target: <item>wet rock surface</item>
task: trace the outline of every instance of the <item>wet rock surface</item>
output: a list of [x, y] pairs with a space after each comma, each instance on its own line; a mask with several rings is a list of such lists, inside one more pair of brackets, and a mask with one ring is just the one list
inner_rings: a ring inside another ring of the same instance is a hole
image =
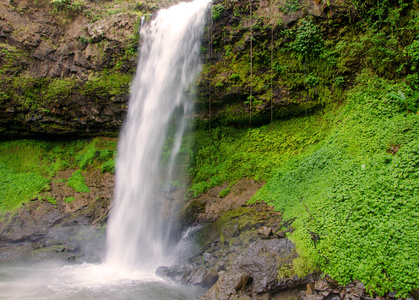
[[[286, 232], [292, 231], [291, 222], [283, 222], [281, 213], [274, 211], [272, 207], [265, 204], [241, 205], [237, 207], [237, 200], [235, 209], [214, 214], [214, 210], [208, 210], [208, 218], [215, 221], [202, 223], [199, 228], [193, 234], [193, 238], [196, 242], [187, 256], [171, 266], [162, 266], [157, 271], [158, 275], [183, 284], [200, 285], [206, 287], [212, 287], [208, 293], [203, 299], [237, 299], [234, 297], [270, 297], [282, 290], [289, 289], [295, 289], [313, 279], [312, 275], [301, 279], [295, 276], [288, 278], [278, 278], [279, 266], [290, 264], [297, 256], [294, 244], [284, 236]], [[213, 207], [217, 199], [213, 199], [207, 207]], [[200, 213], [197, 218], [205, 219], [205, 213]], [[201, 196], [204, 201], [207, 196]], [[220, 216], [214, 220], [214, 215]]]
[[247, 250], [236, 259], [231, 268], [227, 273], [221, 275], [218, 281], [202, 299], [208, 300], [213, 299], [226, 299], [247, 298], [265, 298], [270, 299], [272, 295], [279, 291], [296, 289], [305, 283], [312, 281], [315, 276], [311, 274], [303, 278], [299, 278], [296, 276], [287, 277], [283, 278], [278, 276], [280, 267], [286, 264], [291, 264], [293, 259], [297, 257], [295, 250], [295, 246], [289, 239], [273, 239], [269, 240], [258, 240], [251, 244]]

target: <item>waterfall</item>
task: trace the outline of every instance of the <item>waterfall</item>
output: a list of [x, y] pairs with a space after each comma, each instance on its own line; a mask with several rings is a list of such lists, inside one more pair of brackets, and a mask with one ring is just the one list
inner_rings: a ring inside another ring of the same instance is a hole
[[[162, 214], [156, 200], [156, 193], [161, 178], [169, 179], [173, 172], [176, 155], [180, 148], [181, 142], [188, 118], [191, 114], [193, 105], [190, 89], [201, 69], [200, 56], [201, 39], [204, 29], [206, 12], [210, 4], [210, 0], [197, 0], [189, 3], [181, 3], [168, 9], [161, 10], [153, 21], [143, 26], [140, 33], [142, 43], [136, 75], [132, 83], [127, 116], [120, 137], [116, 170], [115, 202], [110, 215], [107, 231], [107, 263], [122, 270], [154, 272], [157, 266], [167, 263], [167, 247], [169, 247], [169, 225], [163, 222]], [[169, 129], [175, 131], [173, 145], [165, 171], [161, 167], [161, 157]]]

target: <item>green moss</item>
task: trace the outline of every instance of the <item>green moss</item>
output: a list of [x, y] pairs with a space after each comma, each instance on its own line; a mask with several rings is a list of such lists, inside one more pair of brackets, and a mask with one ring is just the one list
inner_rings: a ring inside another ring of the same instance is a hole
[[[192, 164], [188, 173], [193, 176], [194, 180], [190, 190], [195, 195], [204, 192], [208, 189], [226, 182], [230, 182], [244, 177], [255, 178], [259, 181], [267, 181], [283, 163], [292, 157], [305, 151], [323, 139], [330, 129], [332, 122], [324, 115], [324, 111], [320, 111], [314, 115], [275, 122], [271, 124], [255, 128], [235, 128], [224, 126], [212, 128], [209, 135], [207, 127], [197, 131], [194, 146], [196, 150], [190, 158]], [[335, 107], [329, 107], [326, 111], [330, 112], [335, 110]]]
[[24, 70], [29, 60], [29, 58], [27, 54], [17, 48], [4, 43], [0, 44], [0, 59], [2, 62], [0, 66], [0, 78], [4, 76], [13, 76], [18, 74]]
[[101, 165], [101, 173], [109, 173], [114, 174], [115, 172], [115, 167], [116, 161], [115, 159], [111, 159]]
[[22, 204], [37, 196], [48, 182], [46, 178], [33, 172], [29, 172], [25, 174], [21, 173], [17, 173], [12, 170], [8, 170], [5, 164], [0, 164], [0, 211], [9, 211], [18, 208]]
[[[113, 164], [116, 147], [116, 140], [112, 138], [96, 138], [92, 140], [64, 141], [51, 142], [51, 141], [28, 140], [0, 141], [0, 211], [9, 211], [19, 207], [24, 203], [39, 196], [51, 203], [55, 204], [56, 200], [47, 194], [45, 194], [51, 181], [60, 171], [76, 167], [83, 162], [82, 166], [93, 168], [101, 168], [103, 164], [110, 171]], [[67, 184], [77, 190], [87, 192], [88, 188], [84, 183], [80, 170], [75, 172]], [[94, 154], [98, 151], [98, 155], [88, 156], [92, 153]], [[56, 180], [66, 182], [63, 178]]]
[[217, 4], [212, 6], [212, 18], [214, 21], [219, 20], [222, 16], [223, 10], [224, 12], [225, 8], [222, 4]]
[[230, 188], [227, 188], [221, 191], [220, 192], [218, 195], [218, 197], [223, 198], [224, 198], [229, 194], [231, 190]]
[[90, 192], [90, 190], [88, 186], [86, 185], [84, 176], [82, 175], [81, 170], [76, 170], [68, 179], [66, 185], [72, 188], [77, 192]]
[[56, 199], [48, 195], [45, 197], [49, 203], [56, 205], [57, 203]]
[[70, 203], [74, 201], [76, 199], [73, 197], [67, 197], [64, 199], [65, 203]]
[[107, 71], [102, 72], [99, 77], [90, 77], [89, 79], [83, 87], [81, 93], [86, 95], [94, 93], [100, 96], [114, 96], [127, 93], [128, 89], [133, 77], [132, 75], [122, 74], [118, 72], [110, 72], [110, 70], [105, 70]]
[[76, 81], [72, 78], [55, 78], [47, 85], [47, 89], [44, 93], [44, 97], [48, 100], [52, 102], [56, 102], [60, 98], [69, 98], [73, 93]]
[[215, 222], [203, 225], [203, 228], [198, 232], [197, 241], [199, 245], [204, 246], [210, 241], [214, 241], [219, 240], [222, 246], [226, 244], [225, 246], [229, 245], [231, 238], [240, 236], [241, 244], [245, 246], [250, 244], [254, 239], [257, 234], [256, 230], [257, 224], [260, 224], [260, 213], [251, 207], [241, 207], [235, 210], [226, 212], [222, 217], [218, 218]]
[[115, 163], [116, 142], [110, 139], [101, 138], [101, 139], [95, 138], [85, 147], [80, 151], [76, 154], [75, 160], [80, 169], [84, 170], [88, 168], [88, 167], [101, 168], [102, 172], [108, 172], [112, 173], [112, 167], [114, 173]]

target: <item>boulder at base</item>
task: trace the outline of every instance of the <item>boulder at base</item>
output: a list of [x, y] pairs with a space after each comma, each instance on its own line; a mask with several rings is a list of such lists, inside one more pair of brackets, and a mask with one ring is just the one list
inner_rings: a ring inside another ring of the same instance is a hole
[[294, 259], [298, 256], [295, 250], [295, 246], [289, 239], [271, 239], [269, 240], [258, 240], [251, 244], [246, 252], [238, 257], [234, 262], [231, 269], [226, 273], [221, 276], [215, 284], [202, 299], [207, 300], [237, 299], [258, 298], [269, 296], [281, 290], [288, 289], [293, 289], [314, 280], [313, 276], [309, 275], [303, 278], [299, 278], [295, 275], [290, 278], [281, 278], [278, 276], [280, 267], [290, 265]]

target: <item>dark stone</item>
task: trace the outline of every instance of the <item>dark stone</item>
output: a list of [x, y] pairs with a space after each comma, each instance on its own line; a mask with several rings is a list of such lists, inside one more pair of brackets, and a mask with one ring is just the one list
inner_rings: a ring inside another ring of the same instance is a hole
[[192, 270], [190, 275], [186, 283], [188, 284], [197, 285], [202, 285], [205, 274], [206, 276], [206, 271], [202, 269], [195, 269], [193, 270]]
[[322, 297], [326, 298], [332, 293], [329, 291], [323, 291], [319, 293]]
[[326, 291], [329, 287], [327, 282], [323, 280], [320, 280], [315, 283], [314, 288], [317, 291]]
[[292, 260], [297, 257], [293, 243], [287, 239], [271, 239], [269, 240], [259, 240], [252, 243], [249, 247], [246, 252], [239, 256], [234, 262], [231, 269], [226, 273], [220, 276], [218, 280], [203, 299], [228, 299], [229, 295], [238, 295], [237, 291], [242, 290], [246, 285], [246, 291], [247, 295], [259, 294], [271, 294], [280, 290], [295, 288], [310, 281], [311, 276], [301, 279], [296, 276], [288, 278], [278, 278], [279, 265], [287, 264], [291, 264]]
[[239, 270], [235, 272], [229, 272], [221, 276], [216, 283], [202, 299], [202, 300], [217, 299], [227, 299], [232, 294], [236, 294], [236, 292], [246, 286], [251, 278], [248, 274]]
[[202, 286], [206, 287], [210, 287], [214, 285], [218, 279], [218, 275], [217, 270], [213, 268], [208, 271], [203, 278], [202, 285]]
[[157, 276], [163, 277], [167, 277], [170, 271], [171, 270], [167, 267], [163, 266], [159, 266], [156, 271], [157, 272], [155, 272]]
[[284, 231], [280, 231], [276, 233], [277, 238], [285, 238], [285, 236], [286, 236]]

